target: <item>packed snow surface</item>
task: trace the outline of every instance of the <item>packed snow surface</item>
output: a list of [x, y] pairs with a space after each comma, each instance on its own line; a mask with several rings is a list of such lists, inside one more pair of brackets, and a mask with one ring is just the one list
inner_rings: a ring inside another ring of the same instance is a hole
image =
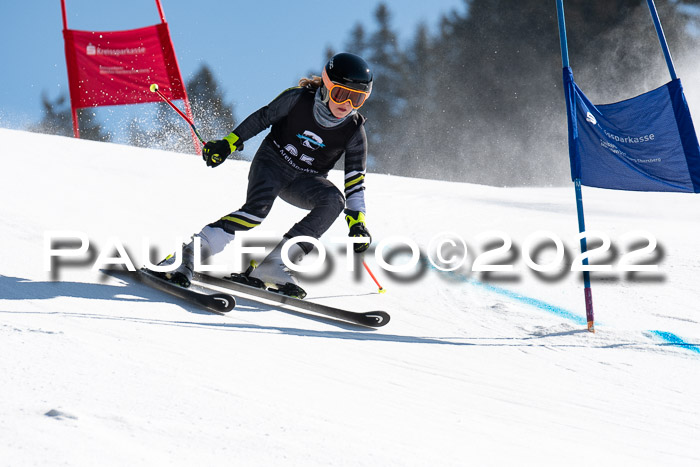
[[[203, 226], [243, 205], [249, 162], [231, 160], [213, 170], [195, 156], [0, 129], [0, 375], [0, 465], [207, 465], [284, 466], [645, 465], [700, 466], [700, 366], [698, 196], [583, 189], [587, 228], [611, 240], [609, 250], [592, 256], [592, 263], [611, 265], [612, 271], [592, 272], [596, 333], [587, 332], [581, 273], [569, 271], [579, 254], [574, 187], [502, 188], [368, 174], [367, 179], [367, 222], [376, 246], [364, 258], [388, 293], [382, 294], [358, 262], [349, 261], [335, 238], [348, 236], [342, 217], [322, 239], [328, 259], [300, 279], [311, 300], [359, 311], [383, 309], [393, 317], [387, 326], [369, 330], [244, 299], [227, 315], [215, 315], [145, 286], [100, 273], [105, 262], [123, 260], [119, 245], [134, 266], [160, 259]], [[268, 249], [305, 213], [280, 201], [250, 241]], [[444, 272], [429, 246], [441, 245], [446, 260], [458, 259], [464, 239], [468, 260], [453, 272]], [[51, 247], [76, 251], [83, 237], [90, 249], [76, 257], [51, 260]], [[642, 251], [630, 262], [658, 266], [658, 271], [622, 272], [630, 251]], [[241, 269], [229, 248], [213, 260], [231, 271]], [[476, 263], [514, 266], [511, 271], [473, 272]], [[555, 269], [537, 273], [525, 256]], [[558, 261], [553, 239], [561, 239], [564, 256]], [[342, 187], [343, 173], [334, 171], [329, 178]], [[411, 243], [418, 247], [417, 264], [411, 265]], [[406, 271], [390, 273], [379, 259]], [[450, 235], [456, 246], [440, 241]]]

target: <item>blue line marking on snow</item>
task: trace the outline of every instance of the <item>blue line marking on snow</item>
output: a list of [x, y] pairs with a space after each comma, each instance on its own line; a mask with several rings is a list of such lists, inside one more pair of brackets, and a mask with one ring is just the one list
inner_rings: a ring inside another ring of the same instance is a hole
[[[440, 273], [446, 274], [454, 279], [477, 286], [488, 291], [507, 297], [513, 300], [551, 313], [574, 322], [581, 325], [587, 324], [585, 317], [571, 311], [525, 295], [473, 279], [453, 271], [442, 271], [436, 268], [429, 260], [427, 264], [430, 268]], [[688, 343], [678, 336], [669, 332], [658, 330], [650, 330], [650, 334], [660, 339], [668, 344], [687, 349], [694, 353], [700, 354], [700, 346]]]
[[688, 343], [678, 336], [672, 333], [664, 331], [656, 330], [650, 330], [649, 333], [672, 345], [678, 346], [686, 349], [692, 352], [700, 354], [700, 346]]
[[576, 324], [585, 325], [587, 324], [587, 320], [582, 316], [565, 309], [545, 302], [541, 300], [530, 297], [502, 288], [474, 280], [469, 282], [486, 290], [505, 296], [521, 303], [529, 305], [575, 322]]
[[429, 267], [439, 272], [447, 274], [452, 277], [461, 281], [477, 286], [486, 290], [509, 298], [521, 303], [526, 304], [551, 313], [566, 319], [573, 321], [577, 324], [587, 325], [587, 320], [582, 316], [566, 309], [547, 303], [541, 300], [526, 296], [516, 292], [479, 281], [455, 272], [441, 271], [435, 267], [432, 263], [428, 262]]

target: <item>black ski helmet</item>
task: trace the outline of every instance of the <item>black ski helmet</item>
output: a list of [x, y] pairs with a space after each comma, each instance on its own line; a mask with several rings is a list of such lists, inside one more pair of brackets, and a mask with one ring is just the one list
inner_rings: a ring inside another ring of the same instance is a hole
[[325, 71], [331, 81], [349, 88], [371, 93], [373, 81], [373, 74], [369, 66], [365, 60], [357, 55], [349, 53], [339, 53], [330, 58], [324, 68]]

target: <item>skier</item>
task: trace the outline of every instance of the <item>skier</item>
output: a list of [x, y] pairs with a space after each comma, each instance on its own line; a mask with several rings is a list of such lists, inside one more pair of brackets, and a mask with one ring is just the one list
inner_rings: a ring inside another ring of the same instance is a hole
[[[273, 286], [283, 293], [301, 298], [306, 295], [291, 272], [284, 264], [281, 256], [282, 248], [289, 239], [303, 235], [318, 239], [328, 229], [343, 210], [349, 227], [349, 237], [367, 237], [367, 243], [354, 243], [354, 252], [361, 253], [370, 246], [371, 237], [365, 223], [364, 181], [366, 168], [367, 144], [364, 126], [365, 118], [357, 112], [372, 92], [373, 74], [365, 60], [355, 54], [339, 53], [327, 62], [320, 77], [302, 78], [298, 87], [287, 89], [266, 106], [253, 113], [223, 139], [209, 142], [203, 147], [203, 158], [209, 167], [218, 167], [247, 140], [271, 126], [271, 130], [258, 149], [249, 170], [246, 202], [241, 208], [205, 226], [195, 236], [201, 240], [201, 259], [207, 258], [222, 251], [234, 238], [236, 232], [251, 230], [266, 218], [277, 196], [292, 205], [311, 211], [284, 235], [282, 240], [266, 257], [259, 266], [244, 275], [252, 286]], [[193, 276], [194, 240], [183, 247], [182, 264], [164, 277], [184, 287], [189, 287]], [[327, 178], [328, 173], [344, 153], [345, 172], [344, 196]], [[313, 244], [302, 242], [290, 245], [288, 259], [296, 264], [313, 249]], [[172, 265], [176, 259], [171, 255], [159, 265]]]

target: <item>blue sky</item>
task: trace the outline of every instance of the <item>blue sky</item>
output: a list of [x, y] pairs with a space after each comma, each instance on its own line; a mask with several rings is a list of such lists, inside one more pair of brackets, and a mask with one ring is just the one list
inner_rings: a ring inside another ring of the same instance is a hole
[[[284, 1], [280, 0], [239, 1], [191, 0], [161, 0], [183, 76], [186, 82], [203, 61], [210, 66], [225, 90], [227, 102], [234, 102], [236, 116], [239, 121], [312, 70], [321, 70], [327, 46], [339, 51], [347, 44], [351, 28], [359, 21], [370, 30], [374, 28], [374, 13], [379, 0], [356, 0], [340, 2], [315, 0]], [[3, 1], [3, 26], [0, 30], [0, 80], [0, 127], [25, 129], [28, 124], [40, 121], [42, 114], [40, 96], [43, 90], [52, 99], [68, 91], [63, 39], [60, 0]], [[154, 0], [66, 0], [68, 28], [84, 30], [124, 30], [155, 24], [160, 21]], [[411, 39], [418, 23], [423, 22], [434, 32], [441, 16], [452, 10], [462, 12], [466, 9], [464, 0], [407, 0], [387, 2], [392, 15], [392, 23], [403, 44]], [[108, 108], [114, 118], [127, 110], [108, 107], [99, 109], [98, 118], [103, 121]], [[138, 112], [137, 105], [127, 112]]]

